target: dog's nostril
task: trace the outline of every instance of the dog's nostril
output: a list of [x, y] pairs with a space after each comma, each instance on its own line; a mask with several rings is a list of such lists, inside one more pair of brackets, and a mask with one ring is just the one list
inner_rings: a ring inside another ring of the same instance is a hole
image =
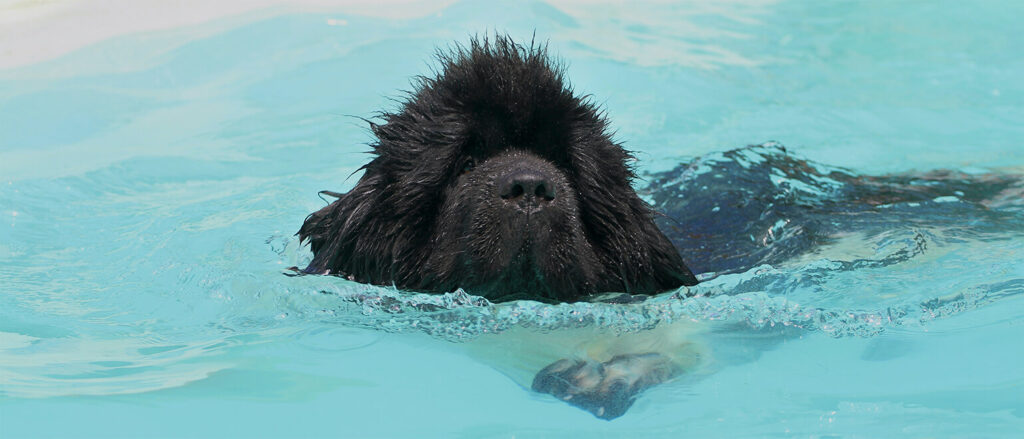
[[543, 198], [547, 200], [551, 200], [554, 199], [554, 193], [553, 186], [544, 182], [540, 183], [533, 192], [538, 199]]
[[531, 198], [538, 200], [542, 199], [549, 201], [555, 199], [554, 185], [542, 174], [530, 171], [516, 171], [501, 177], [498, 182], [499, 195], [504, 199], [514, 199], [527, 195]]

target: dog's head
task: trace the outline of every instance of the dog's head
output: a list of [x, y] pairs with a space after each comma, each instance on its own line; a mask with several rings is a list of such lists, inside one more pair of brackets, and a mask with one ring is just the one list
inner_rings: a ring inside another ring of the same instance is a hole
[[697, 283], [671, 244], [654, 225], [651, 210], [631, 188], [630, 154], [610, 138], [605, 119], [593, 103], [574, 94], [563, 78], [562, 69], [550, 61], [543, 46], [522, 47], [504, 36], [482, 40], [440, 55], [441, 71], [434, 77], [421, 77], [398, 112], [381, 114], [382, 124], [372, 124], [375, 158], [364, 167], [365, 173], [353, 189], [328, 206], [310, 215], [298, 234], [311, 242], [314, 258], [306, 271], [340, 273], [362, 282], [385, 284], [421, 291], [444, 292], [458, 288], [496, 300], [528, 298], [550, 301], [572, 301], [600, 291], [648, 294]]

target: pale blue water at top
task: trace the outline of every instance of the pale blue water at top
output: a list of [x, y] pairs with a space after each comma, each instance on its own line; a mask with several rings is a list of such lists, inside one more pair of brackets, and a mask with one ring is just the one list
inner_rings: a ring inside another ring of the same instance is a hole
[[[357, 118], [394, 105], [412, 75], [430, 73], [432, 50], [495, 29], [525, 40], [534, 33], [564, 59], [574, 86], [604, 104], [621, 141], [637, 152], [641, 172], [665, 171], [684, 161], [753, 143], [777, 140], [802, 157], [864, 175], [956, 169], [982, 180], [1024, 174], [1024, 34], [1019, 32], [1020, 2], [833, 2], [745, 0], [705, 4], [557, 7], [540, 2], [462, 2], [424, 18], [387, 20], [336, 13], [288, 13], [115, 38], [39, 64], [0, 71], [0, 437], [118, 437], [160, 436], [517, 437], [573, 436], [604, 437], [1014, 437], [1024, 430], [1024, 213], [1021, 184], [986, 194], [981, 205], [942, 197], [914, 221], [778, 264], [715, 277], [696, 289], [707, 297], [679, 300], [671, 292], [640, 305], [543, 305], [527, 302], [485, 307], [460, 295], [427, 296], [362, 285], [331, 277], [286, 278], [281, 269], [309, 261], [293, 235], [306, 214], [323, 205], [315, 191], [351, 188], [350, 174], [367, 160], [368, 131]], [[716, 366], [698, 379], [684, 379], [647, 391], [626, 415], [611, 422], [527, 390], [460, 350], [459, 341], [519, 324], [554, 331], [577, 323], [630, 331], [669, 317], [710, 324]], [[870, 264], [898, 254], [897, 263]]]

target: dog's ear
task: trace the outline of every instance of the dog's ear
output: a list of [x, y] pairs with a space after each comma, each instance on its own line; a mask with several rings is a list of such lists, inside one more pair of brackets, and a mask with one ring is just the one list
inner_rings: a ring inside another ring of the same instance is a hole
[[600, 249], [599, 256], [605, 265], [604, 278], [600, 280], [599, 291], [622, 291], [632, 294], [653, 294], [686, 286], [696, 285], [698, 281], [667, 237], [658, 229], [653, 219], [653, 212], [631, 189], [628, 193], [620, 194], [629, 206], [614, 229], [606, 228], [605, 234], [597, 238], [595, 244]]
[[392, 155], [383, 153], [362, 168], [366, 171], [354, 188], [329, 205], [308, 216], [298, 233], [301, 241], [309, 240], [314, 257], [304, 272], [340, 274], [362, 283], [413, 285], [417, 283], [420, 275], [419, 268], [429, 247], [425, 242], [429, 228], [425, 223], [433, 217], [431, 196], [438, 196], [429, 184], [415, 185], [426, 181], [424, 174], [430, 174], [430, 169], [403, 173], [401, 179], [386, 171], [400, 166]]
[[698, 281], [692, 272], [686, 265], [672, 243], [657, 227], [653, 219], [654, 211], [627, 185], [624, 192], [619, 194], [624, 203], [624, 215], [620, 220], [618, 229], [605, 239], [604, 247], [612, 250], [607, 256], [614, 266], [608, 267], [609, 272], [618, 274], [619, 280], [627, 293], [634, 294], [653, 294], [686, 286], [696, 285]]
[[636, 175], [627, 163], [633, 159], [631, 154], [612, 140], [606, 132], [607, 122], [598, 116], [593, 107], [583, 103], [583, 107], [589, 114], [589, 120], [579, 124], [571, 152], [574, 162], [575, 182], [579, 186], [581, 218], [605, 266], [605, 277], [598, 289], [605, 291], [625, 291], [634, 294], [651, 294], [684, 286], [696, 285], [698, 281], [683, 261], [672, 244], [656, 226], [650, 206], [637, 195], [631, 184]]
[[641, 229], [645, 240], [654, 281], [657, 285], [653, 285], [655, 291], [663, 291], [677, 288], [681, 286], [692, 286], [697, 284], [698, 280], [682, 259], [678, 251], [668, 238], [659, 230], [651, 216], [653, 212], [648, 215]]

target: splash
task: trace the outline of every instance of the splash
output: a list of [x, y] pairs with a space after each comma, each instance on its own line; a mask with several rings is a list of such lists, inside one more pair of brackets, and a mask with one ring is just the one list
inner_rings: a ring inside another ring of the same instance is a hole
[[[551, 305], [529, 301], [496, 304], [461, 291], [440, 295], [414, 294], [386, 288], [370, 287], [361, 292], [319, 292], [332, 300], [294, 303], [291, 312], [349, 326], [394, 332], [421, 332], [446, 340], [458, 342], [470, 340], [484, 334], [500, 333], [517, 326], [544, 331], [554, 331], [571, 328], [593, 327], [613, 333], [633, 332], [652, 329], [658, 325], [684, 319], [696, 322], [735, 324], [751, 329], [782, 326], [820, 332], [832, 337], [869, 337], [878, 335], [892, 327], [911, 326], [918, 327], [936, 319], [949, 317], [1024, 294], [1024, 280], [1020, 279], [977, 286], [949, 295], [873, 308], [856, 308], [822, 307], [799, 302], [771, 290], [727, 294], [727, 290], [760, 283], [769, 284], [782, 274], [766, 265], [746, 273], [723, 276], [692, 290], [683, 289], [633, 304], [586, 302]], [[799, 277], [801, 273], [791, 273], [789, 277]]]
[[[1024, 270], [1015, 262], [1024, 259], [1022, 200], [1011, 196], [1024, 186], [1019, 176], [991, 174], [975, 175], [944, 171], [910, 175], [862, 176], [851, 171], [815, 163], [789, 153], [782, 145], [771, 143], [705, 156], [654, 177], [646, 190], [657, 210], [667, 214], [662, 225], [690, 263], [702, 271], [702, 284], [648, 298], [612, 294], [583, 303], [546, 304], [528, 301], [495, 304], [461, 290], [443, 295], [418, 294], [342, 281], [289, 302], [290, 312], [351, 326], [394, 332], [423, 332], [445, 340], [462, 341], [519, 326], [544, 331], [588, 327], [619, 333], [650, 329], [664, 323], [681, 320], [745, 326], [751, 330], [782, 325], [836, 337], [877, 335], [889, 328], [921, 325], [1024, 294]], [[919, 279], [948, 279], [948, 290], [936, 292], [935, 283], [924, 285]]]

